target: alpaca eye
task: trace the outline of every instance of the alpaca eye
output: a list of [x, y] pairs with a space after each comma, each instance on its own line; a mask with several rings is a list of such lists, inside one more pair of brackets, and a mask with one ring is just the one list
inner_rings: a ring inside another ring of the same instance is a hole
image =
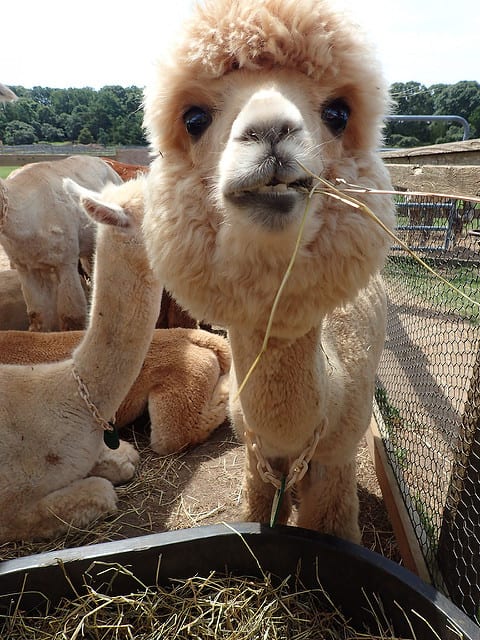
[[323, 121], [334, 135], [340, 135], [346, 127], [350, 114], [350, 109], [346, 102], [340, 98], [331, 101], [324, 106], [322, 110], [322, 119]]
[[183, 116], [183, 120], [187, 132], [191, 136], [196, 138], [203, 134], [206, 129], [208, 128], [212, 121], [211, 113], [205, 109], [200, 107], [194, 106], [189, 109]]

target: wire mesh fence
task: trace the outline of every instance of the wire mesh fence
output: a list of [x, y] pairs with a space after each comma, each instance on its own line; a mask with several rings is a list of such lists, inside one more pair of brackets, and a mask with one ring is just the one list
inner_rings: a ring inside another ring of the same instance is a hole
[[[434, 585], [445, 593], [472, 618], [480, 618], [480, 309], [426, 270], [399, 245], [392, 248], [384, 273], [388, 299], [388, 319], [386, 345], [378, 373], [375, 413], [386, 451]], [[480, 205], [460, 199], [399, 194], [397, 198], [397, 235], [420, 255], [429, 266], [469, 297], [480, 302]]]

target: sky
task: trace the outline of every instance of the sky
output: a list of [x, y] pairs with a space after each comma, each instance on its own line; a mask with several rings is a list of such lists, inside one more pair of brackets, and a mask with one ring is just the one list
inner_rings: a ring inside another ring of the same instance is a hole
[[[0, 82], [8, 85], [39, 86], [56, 88], [91, 87], [98, 89], [106, 85], [136, 86], [144, 87], [153, 73], [155, 62], [194, 4], [194, 0], [131, 0], [127, 2], [107, 0], [83, 0], [79, 3], [68, 3], [63, 0], [42, 0], [42, 2], [5, 2], [1, 14]], [[335, 0], [350, 11], [367, 32], [377, 49], [388, 83], [416, 81], [428, 86], [438, 83], [453, 84], [462, 80], [480, 80], [480, 3], [476, 0], [345, 0]]]

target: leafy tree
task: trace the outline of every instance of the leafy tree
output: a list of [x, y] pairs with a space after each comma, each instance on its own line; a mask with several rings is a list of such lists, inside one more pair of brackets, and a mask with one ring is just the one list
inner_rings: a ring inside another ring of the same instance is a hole
[[[66, 131], [67, 136], [66, 137], [74, 143], [79, 137], [81, 131], [84, 126], [88, 126], [89, 120], [89, 111], [84, 107], [78, 104], [73, 110], [72, 114], [69, 116], [67, 116], [68, 123]], [[91, 136], [91, 132], [89, 128], [90, 134]]]
[[41, 140], [48, 142], [59, 142], [65, 140], [65, 134], [63, 129], [54, 126], [48, 123], [42, 124], [40, 129], [41, 135]]
[[47, 106], [47, 107], [51, 106], [51, 97], [52, 89], [37, 86], [32, 88], [30, 95], [31, 99], [41, 105]]
[[464, 117], [468, 120], [470, 114], [480, 107], [480, 83], [472, 81], [463, 81], [452, 85], [445, 85], [442, 89], [437, 91], [434, 96], [434, 108], [436, 114], [445, 115], [456, 115]]
[[4, 136], [4, 143], [7, 144], [13, 145], [32, 144], [38, 140], [33, 126], [18, 120], [13, 120], [5, 125]]
[[88, 127], [83, 127], [80, 131], [78, 137], [78, 142], [81, 144], [91, 144], [94, 140], [94, 139], [91, 132]]
[[395, 83], [390, 86], [390, 94], [394, 104], [393, 114], [414, 115], [428, 115], [433, 113], [434, 106], [431, 91], [425, 85], [412, 81], [405, 83]]
[[30, 124], [34, 126], [38, 119], [37, 116], [39, 104], [28, 97], [24, 99], [21, 99], [8, 105], [9, 110], [12, 114], [14, 119]]
[[[425, 86], [417, 82], [409, 82], [405, 83], [393, 83], [390, 88], [390, 93], [394, 106], [393, 115], [428, 115], [433, 114], [433, 98], [429, 89]], [[391, 146], [416, 146], [429, 143], [430, 139], [429, 124], [424, 122], [413, 122], [389, 121], [385, 130], [387, 143]]]
[[107, 146], [108, 144], [108, 135], [106, 131], [104, 129], [100, 128], [97, 137], [97, 142], [102, 145]]
[[472, 128], [471, 133], [472, 137], [480, 137], [480, 107], [478, 107], [470, 114], [469, 122]]
[[392, 134], [389, 138], [389, 146], [396, 148], [396, 147], [403, 148], [407, 148], [412, 147], [421, 146], [420, 141], [416, 138], [412, 136], [405, 136], [397, 134]]
[[52, 107], [44, 105], [40, 105], [37, 110], [37, 119], [39, 123], [43, 124], [47, 123], [54, 126], [58, 126], [58, 119], [59, 121], [58, 115]]

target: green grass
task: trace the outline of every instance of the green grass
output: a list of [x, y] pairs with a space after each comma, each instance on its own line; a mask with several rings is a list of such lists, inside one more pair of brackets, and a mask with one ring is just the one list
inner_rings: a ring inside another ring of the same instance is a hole
[[[439, 314], [446, 313], [457, 315], [475, 324], [480, 323], [479, 312], [479, 307], [473, 304], [428, 272], [411, 257], [391, 256], [387, 262], [384, 273], [386, 279], [391, 282], [395, 279], [397, 285], [405, 288], [405, 299], [407, 303], [410, 296], [423, 300], [425, 305], [436, 308]], [[453, 260], [436, 260], [423, 257], [424, 261], [437, 272], [463, 293], [480, 304], [480, 280], [478, 274], [478, 265], [474, 263], [468, 264], [462, 264]]]
[[6, 178], [13, 170], [17, 168], [16, 166], [0, 166], [0, 178]]

